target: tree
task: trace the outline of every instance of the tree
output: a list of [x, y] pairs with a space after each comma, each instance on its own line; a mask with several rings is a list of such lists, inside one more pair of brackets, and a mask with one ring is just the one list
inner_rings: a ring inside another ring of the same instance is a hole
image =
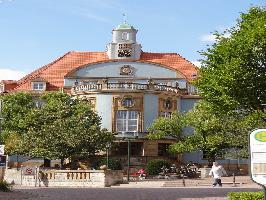
[[262, 7], [252, 7], [247, 14], [241, 14], [240, 18], [235, 26], [223, 33], [215, 33], [217, 40], [211, 47], [200, 53], [205, 57], [202, 61], [203, 66], [200, 71], [200, 78], [196, 81], [196, 85], [201, 92], [202, 97], [207, 101], [213, 104], [220, 111], [240, 110], [242, 109], [251, 111], [258, 110], [263, 111], [263, 106], [266, 102], [266, 19], [266, 9]]
[[161, 139], [167, 136], [170, 136], [176, 139], [180, 139], [182, 135], [182, 129], [184, 128], [185, 124], [184, 118], [182, 114], [178, 113], [173, 113], [171, 117], [170, 118], [160, 117], [154, 121], [154, 122], [148, 129], [149, 135], [148, 133], [148, 138], [151, 139]]
[[7, 95], [1, 96], [1, 100], [4, 102], [2, 108], [2, 115], [3, 119], [1, 123], [2, 132], [0, 136], [0, 140], [5, 140], [11, 133], [13, 138], [15, 134], [16, 135], [19, 135], [28, 130], [28, 128], [25, 121], [27, 117], [26, 117], [31, 111], [34, 107], [35, 106], [32, 94], [28, 93], [21, 92], [19, 93], [12, 93]]
[[[25, 155], [36, 157], [42, 157], [50, 159], [55, 159], [60, 158], [62, 162], [66, 158], [82, 158], [96, 153], [106, 148], [106, 144], [114, 139], [113, 135], [105, 129], [101, 129], [101, 118], [93, 111], [88, 103], [75, 99], [64, 93], [57, 92], [55, 93], [47, 93], [39, 97], [44, 101], [44, 105], [39, 109], [34, 108], [25, 117], [25, 123], [28, 131], [21, 132], [20, 136], [10, 135], [20, 141], [19, 144], [10, 149], [11, 152], [18, 151]], [[8, 145], [9, 137], [5, 140]]]

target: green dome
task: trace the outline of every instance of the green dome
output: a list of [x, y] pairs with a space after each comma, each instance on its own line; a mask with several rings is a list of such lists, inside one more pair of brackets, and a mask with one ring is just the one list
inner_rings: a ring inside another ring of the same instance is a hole
[[134, 27], [130, 25], [126, 22], [119, 24], [116, 29], [134, 29]]

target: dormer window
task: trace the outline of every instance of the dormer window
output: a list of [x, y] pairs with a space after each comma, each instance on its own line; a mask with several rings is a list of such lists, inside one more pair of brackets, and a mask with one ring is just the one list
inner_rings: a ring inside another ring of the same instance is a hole
[[46, 89], [46, 81], [42, 78], [37, 78], [34, 80], [32, 80], [32, 90], [35, 91], [45, 91]]
[[44, 83], [33, 83], [33, 90], [44, 90]]

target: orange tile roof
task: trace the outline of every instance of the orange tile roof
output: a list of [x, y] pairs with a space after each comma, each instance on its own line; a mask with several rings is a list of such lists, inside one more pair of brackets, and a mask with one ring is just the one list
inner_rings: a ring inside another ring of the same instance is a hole
[[[64, 76], [71, 71], [83, 65], [95, 63], [100, 62], [105, 62], [111, 61], [107, 56], [106, 52], [72, 52], [67, 53], [61, 57], [54, 61], [36, 70], [24, 77], [18, 81], [18, 85], [14, 90], [20, 91], [31, 90], [31, 81], [40, 78], [47, 81], [47, 85], [46, 89], [49, 91], [53, 90], [57, 90], [64, 87]], [[189, 81], [193, 79], [192, 74], [198, 71], [197, 67], [179, 55], [175, 53], [154, 53], [142, 52], [141, 56], [139, 61], [145, 62], [150, 62], [165, 65], [178, 71], [185, 75]]]

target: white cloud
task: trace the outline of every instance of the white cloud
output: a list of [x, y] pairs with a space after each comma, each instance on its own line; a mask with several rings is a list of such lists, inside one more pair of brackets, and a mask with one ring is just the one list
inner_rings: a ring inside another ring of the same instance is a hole
[[201, 62], [199, 61], [192, 61], [193, 64], [200, 68], [201, 66]]
[[201, 41], [206, 42], [215, 42], [216, 40], [216, 36], [212, 34], [207, 34], [205, 35], [204, 35], [200, 37]]
[[3, 80], [18, 80], [27, 74], [26, 73], [26, 72], [15, 70], [8, 69], [2, 68], [0, 68], [0, 81]]

